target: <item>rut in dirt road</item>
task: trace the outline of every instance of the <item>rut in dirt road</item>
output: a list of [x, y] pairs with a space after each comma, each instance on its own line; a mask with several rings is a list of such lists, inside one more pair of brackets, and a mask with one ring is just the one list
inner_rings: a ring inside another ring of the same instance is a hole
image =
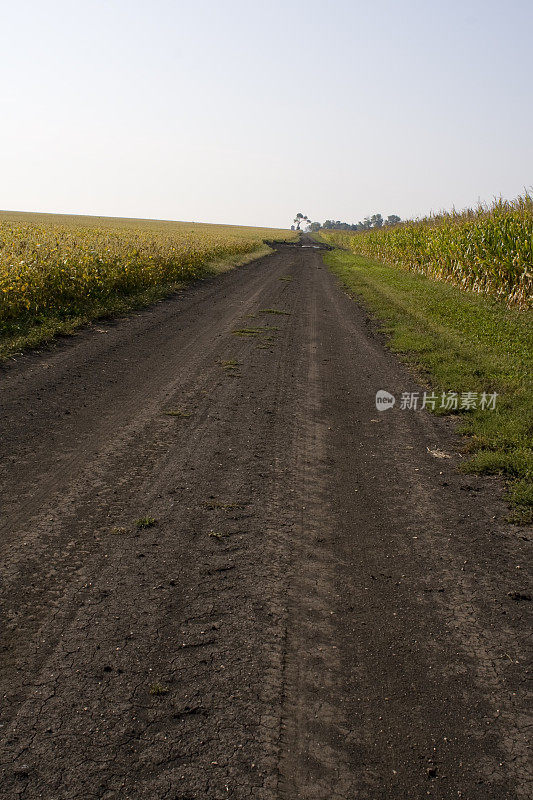
[[[384, 346], [367, 315], [341, 291], [313, 246], [280, 245], [274, 254], [192, 288], [127, 319], [99, 323], [45, 353], [28, 354], [3, 370], [0, 401], [2, 508], [1, 561], [0, 798], [111, 800], [324, 800], [445, 798], [525, 800], [533, 795], [526, 743], [528, 724], [525, 681], [528, 602], [516, 603], [507, 593], [525, 586], [527, 532], [507, 525], [497, 482], [458, 474], [457, 442], [450, 421], [396, 409], [376, 413], [375, 391], [415, 391], [414, 382]], [[436, 448], [451, 458], [434, 458]]]

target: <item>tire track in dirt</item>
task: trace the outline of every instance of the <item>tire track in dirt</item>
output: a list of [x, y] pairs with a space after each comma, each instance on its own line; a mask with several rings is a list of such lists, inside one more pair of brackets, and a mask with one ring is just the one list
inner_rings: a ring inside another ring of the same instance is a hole
[[323, 388], [318, 360], [319, 334], [317, 327], [317, 293], [308, 289], [306, 345], [302, 360], [301, 395], [297, 404], [294, 450], [292, 457], [295, 484], [296, 522], [294, 529], [293, 554], [288, 604], [286, 655], [284, 664], [281, 733], [282, 746], [280, 791], [283, 797], [329, 798], [333, 800], [342, 800], [356, 795], [357, 785], [344, 748], [347, 724], [337, 698], [343, 695], [342, 672], [335, 629], [331, 622], [332, 600], [336, 595], [335, 576], [336, 565], [323, 532], [329, 528], [332, 515], [326, 469], [324, 437], [326, 425], [320, 414]]

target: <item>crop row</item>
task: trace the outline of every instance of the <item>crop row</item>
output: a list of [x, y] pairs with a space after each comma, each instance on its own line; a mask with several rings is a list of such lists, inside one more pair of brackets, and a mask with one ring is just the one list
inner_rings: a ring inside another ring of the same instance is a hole
[[533, 297], [533, 199], [528, 193], [512, 202], [497, 200], [489, 207], [482, 206], [459, 213], [445, 213], [393, 226], [354, 233], [321, 230], [320, 238], [331, 244], [348, 249], [355, 253], [382, 261], [391, 265], [416, 271], [461, 287], [505, 300], [511, 305], [525, 308], [531, 305]]
[[0, 322], [54, 315], [64, 316], [82, 311], [90, 304], [103, 303], [111, 297], [131, 295], [154, 286], [166, 285], [195, 278], [204, 273], [207, 262], [231, 258], [257, 249], [267, 235], [271, 238], [287, 232], [260, 229], [171, 223], [156, 223], [152, 226], [140, 222], [111, 220], [109, 224], [99, 219], [99, 225], [89, 224], [83, 219], [65, 217], [65, 222], [58, 222], [59, 217], [36, 221], [14, 218], [0, 220]]

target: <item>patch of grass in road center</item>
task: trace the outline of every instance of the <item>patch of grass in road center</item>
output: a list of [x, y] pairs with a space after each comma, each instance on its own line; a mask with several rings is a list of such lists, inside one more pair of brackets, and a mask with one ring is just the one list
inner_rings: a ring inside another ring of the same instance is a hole
[[274, 336], [270, 335], [262, 338], [261, 343], [256, 346], [255, 350], [264, 350], [268, 349], [271, 352], [273, 352], [272, 349], [276, 340]]
[[161, 696], [165, 695], [169, 693], [169, 688], [158, 682], [155, 682], [150, 687], [150, 694], [156, 696]]
[[172, 409], [163, 412], [165, 415], [180, 418], [186, 419], [192, 416], [192, 412], [186, 412], [180, 409]]
[[291, 315], [292, 312], [289, 312], [284, 310], [269, 308], [265, 309], [263, 309], [258, 312], [260, 314], [264, 314], [285, 315]]
[[527, 312], [507, 308], [503, 304], [413, 272], [387, 266], [379, 262], [338, 250], [324, 254], [324, 262], [353, 294], [361, 298], [366, 306], [381, 320], [383, 330], [390, 337], [389, 346], [409, 363], [435, 392], [498, 392], [495, 411], [474, 410], [461, 413], [460, 432], [468, 436], [466, 447], [471, 456], [464, 462], [463, 469], [472, 473], [500, 474], [509, 479], [509, 499], [514, 509], [513, 521], [526, 522], [533, 520], [533, 376], [531, 368], [531, 354], [533, 350], [533, 321]]
[[229, 534], [217, 531], [212, 530], [208, 532], [208, 536], [212, 538], [217, 538], [215, 539], [221, 540], [224, 538], [226, 538]]
[[135, 524], [138, 529], [147, 529], [153, 527], [157, 525], [157, 520], [154, 518], [149, 516], [136, 520]]
[[260, 328], [255, 328], [249, 327], [251, 328], [242, 328], [236, 329], [232, 331], [233, 334], [239, 336], [255, 336], [262, 332]]
[[256, 336], [261, 335], [267, 333], [271, 331], [276, 331], [280, 328], [273, 326], [262, 326], [260, 327], [256, 327], [242, 328], [232, 331], [233, 334], [239, 336]]
[[287, 276], [282, 276], [278, 279], [280, 280], [289, 282], [293, 280], [293, 276], [289, 275], [285, 275]]
[[239, 361], [235, 359], [231, 359], [229, 360], [224, 360], [220, 362], [224, 370], [231, 372], [237, 370], [240, 365]]

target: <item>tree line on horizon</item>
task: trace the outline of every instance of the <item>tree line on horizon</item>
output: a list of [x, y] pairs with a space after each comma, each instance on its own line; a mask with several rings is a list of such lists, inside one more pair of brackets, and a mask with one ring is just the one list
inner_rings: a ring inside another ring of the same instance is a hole
[[327, 220], [322, 224], [318, 222], [309, 222], [309, 230], [315, 232], [321, 229], [330, 230], [363, 231], [381, 228], [385, 226], [392, 226], [401, 222], [401, 218], [397, 215], [393, 214], [384, 219], [380, 212], [369, 217], [365, 217], [364, 220], [357, 223], [349, 223], [336, 220]]

